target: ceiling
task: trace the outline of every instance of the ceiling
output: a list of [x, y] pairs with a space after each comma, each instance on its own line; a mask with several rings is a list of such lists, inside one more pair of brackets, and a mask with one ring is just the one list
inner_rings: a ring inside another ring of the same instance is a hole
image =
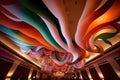
[[120, 7], [120, 0], [66, 0], [35, 0], [37, 1], [31, 0], [32, 1], [26, 0], [2, 0], [0, 3], [0, 41], [10, 48], [11, 49], [15, 51], [21, 56], [22, 56], [41, 68], [41, 70], [50, 72], [55, 71], [72, 72], [76, 69], [80, 69], [80, 68], [84, 67], [85, 63], [100, 55], [104, 54], [104, 51], [113, 45], [120, 41]]

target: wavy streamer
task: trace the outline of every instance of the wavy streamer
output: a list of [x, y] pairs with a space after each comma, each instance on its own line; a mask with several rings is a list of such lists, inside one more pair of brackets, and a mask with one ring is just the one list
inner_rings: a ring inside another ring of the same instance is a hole
[[0, 35], [4, 39], [0, 39], [4, 42], [3, 40], [8, 39], [13, 45], [18, 46], [19, 50], [27, 55], [32, 56], [30, 57], [36, 59], [37, 63], [41, 66], [41, 70], [49, 72], [55, 72], [59, 71], [66, 72], [74, 72], [75, 69], [79, 69], [83, 67], [85, 64], [85, 59], [91, 57], [90, 54], [94, 53], [98, 53], [102, 55], [104, 54], [104, 52], [103, 45], [96, 41], [100, 39], [104, 41], [101, 42], [107, 43], [105, 44], [111, 45], [114, 43], [111, 39], [115, 37], [120, 33], [120, 0], [86, 0], [86, 3], [81, 16], [79, 19], [78, 24], [75, 28], [76, 33], [71, 33], [71, 29], [75, 29], [74, 28], [70, 28], [70, 26], [68, 22], [68, 16], [70, 15], [67, 15], [65, 3], [61, 0], [31, 0], [32, 1], [26, 0], [7, 0], [3, 1], [0, 1]]
[[[0, 12], [0, 16], [1, 20], [0, 18], [0, 24], [1, 24], [11, 29], [20, 31], [22, 33], [28, 36], [37, 40], [38, 41], [39, 41], [38, 45], [39, 43], [44, 45], [46, 48], [51, 48], [49, 49], [54, 50], [56, 49], [52, 47], [43, 37], [40, 33], [41, 32], [39, 32], [31, 26], [23, 22], [19, 22], [19, 23], [11, 20], [1, 13]], [[6, 22], [7, 22], [7, 23], [6, 24]], [[34, 33], [34, 34], [33, 35], [33, 33]]]
[[[40, 17], [36, 15], [36, 14], [32, 12], [27, 9], [24, 8], [18, 4], [15, 4], [11, 5], [3, 5], [4, 8], [19, 18], [32, 26], [38, 30], [49, 43], [60, 51], [62, 51], [62, 49], [55, 41], [51, 35], [47, 27]], [[34, 17], [31, 17], [32, 16]]]

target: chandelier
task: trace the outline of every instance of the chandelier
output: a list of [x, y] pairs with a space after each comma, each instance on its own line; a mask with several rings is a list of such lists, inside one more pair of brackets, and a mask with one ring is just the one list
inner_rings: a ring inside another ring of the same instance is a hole
[[65, 75], [64, 72], [60, 71], [56, 71], [58, 72], [54, 72], [53, 75], [56, 77], [63, 77]]

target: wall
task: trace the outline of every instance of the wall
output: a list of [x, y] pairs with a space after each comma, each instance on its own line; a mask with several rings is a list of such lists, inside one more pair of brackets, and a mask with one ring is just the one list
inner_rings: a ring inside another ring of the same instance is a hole
[[33, 79], [37, 78], [38, 80], [40, 77], [40, 67], [37, 66], [29, 62], [22, 58], [17, 55], [15, 55], [15, 53], [8, 49], [2, 46], [0, 48], [0, 80], [16, 80], [20, 79], [25, 80], [30, 80], [31, 78]]
[[[107, 50], [106, 50], [104, 55], [99, 57], [96, 59], [86, 64], [85, 67], [76, 72], [77, 73], [79, 73], [80, 80], [120, 80], [120, 41], [119, 43], [113, 46]], [[74, 76], [78, 77], [77, 75]]]

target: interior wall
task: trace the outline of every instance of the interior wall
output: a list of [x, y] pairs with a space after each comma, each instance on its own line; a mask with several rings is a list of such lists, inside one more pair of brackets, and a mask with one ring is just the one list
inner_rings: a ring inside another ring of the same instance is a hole
[[6, 61], [0, 58], [0, 80], [5, 80], [5, 77], [13, 64], [13, 63]]
[[81, 72], [83, 79], [84, 80], [90, 80], [86, 71], [86, 70], [82, 71]]
[[33, 70], [31, 78], [32, 79], [36, 78], [37, 71], [35, 70]]
[[[89, 63], [85, 65], [85, 67], [81, 69], [76, 71], [77, 72], [73, 72], [73, 74], [65, 73], [65, 76], [67, 76], [61, 79], [76, 80], [120, 80], [120, 46], [117, 47], [113, 49], [113, 48], [110, 49], [108, 53]], [[29, 74], [32, 79], [35, 76], [38, 80], [42, 80], [46, 79], [53, 80], [54, 78], [53, 76], [45, 73], [41, 73], [39, 69], [35, 66], [34, 66], [31, 64], [27, 62], [29, 64], [23, 63], [25, 62], [23, 61], [17, 60], [19, 59], [9, 55], [11, 54], [11, 53], [0, 47], [0, 80], [5, 80], [7, 77], [8, 73], [10, 73], [10, 71], [14, 65], [17, 65], [15, 69], [14, 70], [13, 74], [10, 76], [8, 77], [10, 78], [6, 80], [10, 80], [11, 77], [11, 80], [15, 80], [21, 76], [23, 76], [27, 79], [29, 78]], [[21, 64], [15, 64], [16, 61], [20, 63]], [[36, 77], [37, 73], [40, 73], [38, 77]], [[31, 69], [32, 67], [32, 71], [30, 74]], [[24, 64], [24, 67], [23, 65]]]
[[[119, 78], [116, 74], [112, 67], [109, 63], [105, 63], [107, 64], [99, 65], [99, 67], [104, 77], [104, 80], [119, 80]], [[113, 64], [113, 66], [114, 66], [114, 65]]]
[[105, 54], [90, 62], [85, 65], [85, 67], [84, 67], [76, 72], [76, 73], [79, 72], [80, 79], [83, 80], [120, 80], [120, 41], [119, 43], [113, 46], [107, 50], [106, 49]]
[[89, 69], [91, 76], [93, 79], [94, 80], [101, 80], [101, 79], [98, 74], [95, 68], [93, 67]]
[[16, 80], [20, 79], [24, 80], [28, 80], [28, 77], [30, 69], [23, 67], [25, 66], [18, 65], [18, 66], [11, 78], [11, 80]]
[[[0, 48], [0, 80], [16, 80], [20, 79], [23, 80], [30, 80], [30, 76], [32, 78], [35, 76], [36, 79], [39, 79], [40, 76], [37, 76], [37, 73], [39, 73], [41, 69], [36, 66], [32, 64], [17, 56], [16, 58], [16, 55], [12, 53], [8, 50], [1, 47]], [[31, 71], [30, 73], [31, 69], [33, 69], [32, 72]]]

